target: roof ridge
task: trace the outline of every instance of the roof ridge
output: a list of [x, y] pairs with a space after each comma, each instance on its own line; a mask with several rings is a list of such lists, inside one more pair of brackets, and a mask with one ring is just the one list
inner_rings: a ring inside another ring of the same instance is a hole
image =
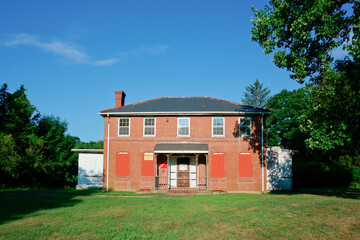
[[210, 98], [206, 96], [190, 96], [176, 97], [171, 97], [167, 96], [162, 98]]

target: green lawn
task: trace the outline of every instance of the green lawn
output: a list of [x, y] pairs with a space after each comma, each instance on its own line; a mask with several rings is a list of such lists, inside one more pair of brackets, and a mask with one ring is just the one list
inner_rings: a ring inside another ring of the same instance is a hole
[[77, 192], [84, 195], [76, 195], [77, 191], [72, 190], [60, 191], [38, 191], [0, 192], [0, 239], [239, 239], [243, 238], [252, 239], [360, 239], [360, 190], [350, 189], [322, 189], [320, 190], [304, 190], [296, 192], [273, 194], [229, 194], [196, 196], [185, 198], [155, 196], [139, 197], [95, 197], [101, 192], [89, 191], [89, 196], [83, 191]]

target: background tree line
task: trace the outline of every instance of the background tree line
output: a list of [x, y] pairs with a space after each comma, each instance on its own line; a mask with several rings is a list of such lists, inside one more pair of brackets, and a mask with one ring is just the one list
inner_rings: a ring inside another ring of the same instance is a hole
[[11, 188], [20, 187], [39, 188], [72, 187], [76, 185], [77, 181], [77, 154], [70, 151], [73, 148], [102, 148], [102, 141], [97, 142], [83, 143], [76, 137], [67, 134], [67, 123], [54, 116], [41, 116], [36, 107], [31, 104], [26, 95], [26, 90], [23, 85], [13, 93], [9, 93], [5, 83], [0, 90], [0, 188]]
[[[252, 40], [258, 43], [264, 50], [265, 54], [274, 54], [273, 60], [276, 66], [286, 69], [291, 72], [290, 77], [300, 83], [306, 85], [301, 88], [293, 91], [285, 90], [271, 97], [266, 103], [268, 108], [273, 111], [267, 122], [268, 136], [268, 145], [278, 146], [299, 151], [293, 162], [294, 186], [345, 186], [350, 185], [360, 187], [360, 48], [360, 2], [352, 0], [339, 1], [335, 0], [315, 1], [271, 0], [264, 10], [253, 9], [255, 16], [253, 17]], [[342, 59], [334, 59], [334, 50], [342, 49], [346, 56]]]

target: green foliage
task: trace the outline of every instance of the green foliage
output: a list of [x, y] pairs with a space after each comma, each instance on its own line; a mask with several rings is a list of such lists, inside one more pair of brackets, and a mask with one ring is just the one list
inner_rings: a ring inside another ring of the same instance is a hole
[[19, 168], [21, 161], [21, 156], [18, 154], [19, 150], [12, 135], [7, 135], [1, 132], [0, 133], [0, 187], [6, 183], [11, 179], [15, 182], [19, 177], [20, 176], [17, 170]]
[[284, 148], [302, 151], [306, 150], [304, 142], [308, 135], [301, 132], [300, 125], [300, 117], [307, 108], [308, 106], [310, 89], [306, 88], [302, 88], [294, 91], [283, 90], [278, 94], [272, 96], [268, 103], [268, 107], [271, 111], [272, 114], [267, 118], [267, 129], [268, 145], [273, 146], [279, 146]]
[[[258, 42], [263, 49], [265, 54], [269, 54], [275, 51], [273, 62], [280, 68], [284, 68], [292, 72], [291, 77], [299, 82], [304, 82], [305, 78], [309, 77], [313, 80], [330, 70], [333, 62], [332, 51], [336, 48], [342, 46], [346, 49], [353, 58], [360, 58], [360, 2], [355, 0], [349, 0], [339, 1], [335, 0], [313, 1], [279, 0], [270, 0], [270, 6], [265, 6], [265, 10], [259, 10], [253, 7], [255, 15], [252, 19], [254, 27], [252, 29], [252, 40]], [[346, 8], [352, 8], [352, 11], [347, 11]]]
[[75, 186], [77, 179], [77, 155], [71, 151], [79, 141], [78, 137], [74, 137], [67, 134], [67, 123], [54, 116], [44, 116], [40, 118], [40, 114], [27, 98], [26, 93], [26, 89], [22, 86], [12, 94], [7, 91], [7, 86], [5, 83], [0, 90], [0, 187], [29, 187], [33, 188], [50, 187]]
[[[290, 96], [291, 101], [286, 100], [286, 92], [282, 93], [283, 96], [276, 96], [270, 105], [273, 115], [269, 120], [269, 144], [296, 149], [302, 149], [303, 156], [308, 158], [298, 167], [294, 166], [294, 177], [301, 172], [306, 172], [300, 175], [305, 179], [309, 176], [320, 178], [309, 181], [309, 187], [326, 179], [321, 185], [343, 181], [348, 182], [350, 175], [353, 182], [357, 182], [357, 160], [360, 153], [360, 125], [358, 124], [360, 117], [360, 2], [353, 0], [338, 1], [334, 0], [315, 1], [271, 0], [270, 6], [266, 6], [264, 10], [258, 10], [253, 6], [255, 15], [253, 19], [252, 40], [258, 42], [266, 54], [274, 53], [274, 63], [280, 68], [284, 68], [291, 72], [291, 77], [302, 83], [309, 78], [314, 85], [306, 85], [307, 93], [304, 102], [294, 106], [295, 96]], [[343, 47], [351, 58], [347, 57], [343, 60], [334, 62], [332, 52], [339, 47]], [[277, 104], [276, 100], [284, 104], [283, 106]], [[296, 109], [294, 113], [290, 111]], [[341, 175], [341, 179], [336, 178]]]
[[356, 188], [360, 188], [360, 166], [358, 167], [352, 167], [352, 172], [353, 180], [351, 184], [349, 185], [352, 187]]
[[66, 134], [67, 128], [67, 123], [62, 121], [58, 117], [50, 116], [45, 116], [40, 119], [38, 123], [37, 135], [41, 137], [44, 141], [44, 153], [47, 157], [47, 161], [50, 166], [51, 164], [51, 169], [53, 172], [51, 179], [48, 179], [52, 186], [58, 187], [70, 184], [75, 186], [77, 178], [77, 159], [75, 155], [70, 150], [79, 142], [78, 138]]
[[75, 149], [103, 149], [103, 141], [93, 141], [87, 142], [89, 143], [79, 141], [75, 146]]
[[342, 155], [349, 155], [354, 156], [360, 154], [360, 135], [359, 137], [360, 127], [357, 120], [360, 118], [360, 61], [355, 61], [346, 60], [344, 61], [339, 61], [336, 66], [336, 70], [330, 71], [319, 86], [313, 88], [311, 95], [311, 100], [307, 109], [303, 114], [301, 127], [303, 132], [307, 133], [310, 136], [306, 141], [307, 146], [313, 150], [319, 150], [330, 156], [337, 158]]
[[268, 101], [270, 97], [270, 91], [267, 87], [263, 88], [263, 84], [259, 82], [258, 78], [254, 83], [246, 87], [246, 91], [244, 94], [244, 98], [242, 99], [242, 103], [246, 105], [252, 106], [260, 108], [266, 108], [267, 106]]
[[293, 162], [293, 184], [294, 188], [307, 187], [348, 187], [353, 184], [354, 186], [358, 180], [353, 174], [353, 168], [344, 166], [337, 163], [321, 162], [295, 159]]

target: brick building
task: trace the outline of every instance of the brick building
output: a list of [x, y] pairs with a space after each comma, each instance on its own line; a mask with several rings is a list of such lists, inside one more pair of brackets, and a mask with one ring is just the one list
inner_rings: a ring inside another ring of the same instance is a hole
[[266, 179], [264, 132], [265, 117], [269, 114], [269, 110], [252, 107], [208, 97], [164, 97], [128, 105], [124, 105], [126, 94], [122, 91], [115, 91], [115, 108], [101, 111], [100, 115], [104, 117], [104, 167], [103, 188], [115, 190], [166, 190], [179, 189], [193, 191], [225, 191], [229, 192], [252, 191], [264, 191]]

